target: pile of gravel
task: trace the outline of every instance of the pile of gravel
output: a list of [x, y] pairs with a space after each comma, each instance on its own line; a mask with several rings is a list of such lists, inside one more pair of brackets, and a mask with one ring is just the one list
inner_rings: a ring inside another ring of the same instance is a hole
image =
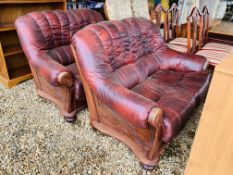
[[19, 85], [9, 90], [0, 85], [0, 175], [18, 174], [63, 174], [84, 174], [103, 175], [135, 174], [142, 175], [149, 174], [178, 175], [183, 174], [184, 170], [189, 154], [195, 131], [202, 107], [200, 106], [195, 113], [184, 129], [179, 135], [167, 148], [161, 158], [159, 168], [151, 172], [148, 172], [142, 169], [139, 162], [129, 148], [117, 140], [112, 138], [92, 129], [89, 125], [89, 114], [87, 109], [83, 110], [79, 112], [77, 121], [73, 124], [66, 123], [55, 107], [54, 104], [37, 96], [34, 83], [30, 80]]

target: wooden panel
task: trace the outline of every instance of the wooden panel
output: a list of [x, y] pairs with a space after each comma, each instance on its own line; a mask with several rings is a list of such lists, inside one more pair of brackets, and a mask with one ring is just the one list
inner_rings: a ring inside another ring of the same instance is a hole
[[3, 51], [5, 47], [9, 47], [11, 45], [15, 45], [19, 44], [19, 42], [17, 34], [15, 30], [10, 31], [0, 32], [0, 40], [2, 44], [3, 49]]
[[211, 28], [209, 31], [209, 33], [212, 33], [219, 34], [232, 36], [233, 34], [233, 23], [231, 22], [221, 21], [220, 24], [218, 24], [212, 27]]
[[0, 23], [14, 23], [14, 22], [17, 17], [28, 13], [34, 11], [52, 10], [60, 8], [61, 10], [61, 6], [64, 4], [62, 3], [59, 4], [61, 5], [58, 5], [54, 3], [44, 3], [40, 4], [20, 4], [22, 5], [16, 4], [1, 4], [0, 7], [1, 14], [7, 14], [5, 15], [0, 15]]
[[64, 4], [64, 0], [0, 0], [0, 4], [6, 4], [6, 3], [10, 4], [13, 3], [11, 4], [24, 3], [50, 3], [63, 2]]
[[23, 53], [23, 51], [20, 44], [13, 44], [11, 45], [10, 45], [3, 47], [3, 52], [5, 57], [21, 53]]
[[195, 137], [191, 152], [185, 172], [185, 175], [233, 175], [232, 161], [233, 162], [233, 120], [233, 69], [232, 71], [233, 63], [233, 54], [232, 54], [217, 66], [215, 70], [203, 111]]
[[28, 65], [28, 62], [24, 54], [22, 52], [21, 54], [11, 55], [12, 56], [5, 57], [6, 62], [7, 66], [8, 69], [12, 69], [20, 67], [27, 65]]
[[0, 0], [0, 13], [1, 11], [0, 20], [0, 82], [4, 84], [5, 86], [9, 88], [17, 84], [22, 81], [23, 81], [32, 77], [28, 63], [20, 45], [17, 34], [15, 30], [14, 23], [16, 18], [27, 13], [34, 11], [54, 10], [57, 9], [66, 10], [66, 0]]
[[32, 74], [30, 73], [10, 80], [4, 79], [4, 78], [0, 76], [0, 83], [2, 83], [5, 87], [10, 88], [11, 88], [15, 86], [19, 83], [21, 82], [32, 78]]
[[23, 65], [23, 66], [12, 69], [9, 70], [9, 75], [10, 79], [12, 79], [28, 74], [30, 74], [31, 71], [29, 65]]
[[14, 23], [0, 23], [0, 32], [8, 31], [15, 30], [15, 28], [13, 24]]
[[5, 60], [5, 59], [2, 48], [1, 43], [0, 41], [0, 76], [4, 78], [5, 79], [9, 79], [9, 77], [7, 67]]

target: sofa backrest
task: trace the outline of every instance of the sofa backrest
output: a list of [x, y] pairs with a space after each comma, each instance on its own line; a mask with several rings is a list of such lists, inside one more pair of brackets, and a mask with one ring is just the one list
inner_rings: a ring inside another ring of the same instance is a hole
[[65, 12], [60, 10], [39, 12], [33, 12], [18, 18], [15, 23], [18, 34], [24, 51], [29, 59], [33, 56], [31, 55], [42, 50], [47, 52], [48, 56], [60, 63], [64, 65], [70, 64], [74, 62], [70, 46], [72, 36], [79, 30], [90, 24], [99, 22], [103, 20], [103, 17], [97, 12], [92, 10], [84, 9], [79, 9], [75, 10], [69, 10]]
[[78, 62], [82, 69], [83, 73], [86, 77], [88, 83], [95, 85], [102, 79], [102, 80], [106, 78], [111, 79], [127, 88], [131, 88], [136, 84], [144, 80], [158, 69], [158, 64], [156, 63], [155, 54], [165, 50], [167, 47], [162, 38], [159, 30], [151, 21], [141, 18], [129, 18], [119, 21], [101, 22], [97, 24], [93, 24], [76, 33], [73, 38], [73, 44], [78, 54]]

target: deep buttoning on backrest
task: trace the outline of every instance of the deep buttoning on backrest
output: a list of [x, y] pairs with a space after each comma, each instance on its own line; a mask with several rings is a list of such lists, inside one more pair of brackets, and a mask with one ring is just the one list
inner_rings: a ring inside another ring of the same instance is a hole
[[91, 84], [95, 83], [98, 78], [105, 78], [107, 77], [127, 88], [131, 88], [136, 84], [144, 80], [159, 68], [158, 62], [155, 58], [156, 53], [168, 48], [167, 47], [162, 38], [159, 30], [153, 23], [148, 20], [141, 18], [130, 18], [119, 21], [102, 22], [90, 25], [83, 30], [78, 32], [73, 38], [73, 43], [78, 54], [80, 65], [85, 69], [85, 73]]
[[64, 45], [70, 44], [72, 36], [79, 30], [88, 25], [92, 23], [94, 23], [99, 22], [101, 18], [99, 14], [94, 11], [89, 10], [85, 9], [80, 9], [78, 10], [70, 10], [66, 12], [59, 10], [51, 11], [37, 12], [33, 12], [28, 14], [33, 20], [40, 31], [41, 35], [40, 34], [41, 38], [45, 43], [45, 48], [52, 48]]
[[[27, 45], [26, 49], [28, 52], [44, 50], [48, 50], [48, 55], [50, 56], [62, 64], [66, 65], [70, 63], [74, 62], [74, 58], [71, 56], [70, 58], [71, 51], [70, 47], [71, 41], [72, 36], [79, 30], [90, 24], [99, 22], [103, 20], [103, 17], [97, 12], [93, 10], [83, 9], [79, 9], [75, 10], [69, 10], [65, 12], [60, 10], [49, 11], [39, 12], [32, 12], [26, 15], [22, 16], [16, 20], [16, 27], [25, 27], [28, 29], [22, 30], [26, 36], [22, 38], [30, 39], [30, 45]], [[22, 41], [26, 41], [26, 39], [22, 39]]]

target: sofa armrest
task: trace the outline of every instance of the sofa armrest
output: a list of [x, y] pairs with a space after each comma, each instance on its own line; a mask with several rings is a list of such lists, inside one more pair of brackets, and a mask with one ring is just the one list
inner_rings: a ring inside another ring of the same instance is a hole
[[150, 112], [148, 117], [148, 121], [149, 125], [154, 127], [155, 128], [156, 128], [161, 125], [162, 120], [163, 116], [163, 113], [161, 109], [157, 107], [154, 107]]
[[163, 69], [168, 69], [185, 72], [195, 71], [201, 71], [206, 70], [206, 69], [208, 65], [208, 61], [205, 57], [187, 53], [182, 53], [171, 49], [167, 49], [157, 54], [156, 55], [157, 58], [159, 58], [161, 65], [160, 63], [160, 68]]
[[124, 119], [135, 126], [143, 128], [148, 127], [148, 123], [150, 126], [154, 126], [154, 119], [157, 115], [161, 115], [161, 112], [151, 114], [151, 116], [154, 116], [149, 118], [150, 113], [151, 113], [152, 109], [158, 109], [156, 110], [161, 111], [162, 110], [157, 107], [156, 103], [151, 100], [124, 87], [110, 80], [101, 80], [103, 81], [97, 84], [101, 85], [97, 87], [94, 91], [101, 102], [102, 102]]
[[62, 86], [71, 87], [74, 83], [74, 77], [72, 72], [62, 65], [55, 61], [48, 55], [42, 51], [36, 55], [34, 56], [38, 58], [30, 59], [30, 64], [37, 73], [42, 77], [55, 86]]

